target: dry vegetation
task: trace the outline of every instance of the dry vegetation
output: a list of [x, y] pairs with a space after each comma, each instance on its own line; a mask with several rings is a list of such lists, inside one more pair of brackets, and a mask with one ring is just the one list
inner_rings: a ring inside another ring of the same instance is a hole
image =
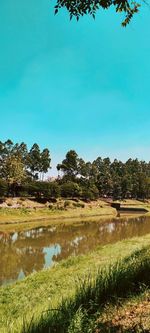
[[150, 291], [147, 290], [139, 296], [127, 299], [124, 303], [123, 300], [119, 300], [115, 306], [109, 305], [106, 306], [101, 316], [96, 320], [95, 329], [95, 333], [114, 332], [118, 333], [123, 332], [150, 332]]

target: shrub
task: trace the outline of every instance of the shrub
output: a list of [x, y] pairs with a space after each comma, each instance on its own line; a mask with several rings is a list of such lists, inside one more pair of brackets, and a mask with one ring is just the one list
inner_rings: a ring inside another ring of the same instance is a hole
[[81, 193], [81, 189], [79, 185], [76, 183], [70, 181], [61, 185], [61, 196], [63, 197], [67, 197], [65, 198], [69, 197], [73, 198], [76, 197], [80, 197]]
[[20, 196], [20, 201], [24, 201], [23, 202], [27, 199], [26, 198], [22, 196], [21, 198]]
[[99, 196], [99, 192], [96, 186], [94, 185], [88, 187], [86, 186], [87, 187], [82, 187], [82, 198], [85, 200], [94, 200], [98, 198]]
[[37, 182], [32, 182], [32, 183], [28, 185], [28, 190], [29, 194], [30, 194], [36, 197], [36, 198], [40, 198], [43, 197], [48, 199], [52, 198], [56, 198], [58, 197], [60, 193], [60, 189], [58, 184], [55, 182], [49, 182], [35, 181]]
[[67, 199], [64, 203], [64, 208], [66, 208], [70, 206], [70, 203]]
[[78, 203], [80, 202], [76, 203], [73, 203], [73, 206], [77, 208], [84, 208], [85, 206], [85, 204], [83, 203]]
[[8, 191], [8, 186], [7, 182], [2, 179], [0, 179], [0, 196], [1, 198], [6, 196]]

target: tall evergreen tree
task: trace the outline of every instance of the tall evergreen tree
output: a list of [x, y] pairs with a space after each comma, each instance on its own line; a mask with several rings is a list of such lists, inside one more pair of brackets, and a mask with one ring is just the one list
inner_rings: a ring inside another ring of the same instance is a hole
[[66, 157], [62, 162], [62, 163], [57, 165], [57, 169], [58, 171], [62, 171], [68, 178], [68, 180], [74, 179], [77, 176], [79, 167], [79, 161], [78, 154], [73, 150], [71, 150], [67, 152]]
[[51, 160], [50, 155], [50, 153], [48, 149], [46, 148], [41, 152], [40, 161], [40, 171], [42, 174], [42, 179], [44, 179], [44, 174], [48, 172], [48, 170], [50, 167]]
[[39, 145], [35, 143], [31, 148], [28, 154], [27, 160], [27, 164], [30, 172], [33, 178], [38, 178], [38, 174], [41, 170], [41, 154], [40, 150]]

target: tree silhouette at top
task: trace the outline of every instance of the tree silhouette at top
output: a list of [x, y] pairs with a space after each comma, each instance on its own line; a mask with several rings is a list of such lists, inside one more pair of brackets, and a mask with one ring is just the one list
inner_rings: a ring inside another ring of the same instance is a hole
[[69, 13], [71, 20], [74, 16], [78, 21], [81, 16], [87, 15], [91, 15], [94, 19], [95, 18], [96, 12], [100, 9], [108, 9], [113, 6], [115, 7], [116, 12], [124, 13], [125, 17], [122, 23], [122, 26], [126, 27], [129, 23], [131, 20], [134, 14], [138, 12], [140, 5], [140, 4], [135, 1], [127, 0], [57, 0], [55, 7], [55, 14], [57, 14], [60, 8], [66, 8]]

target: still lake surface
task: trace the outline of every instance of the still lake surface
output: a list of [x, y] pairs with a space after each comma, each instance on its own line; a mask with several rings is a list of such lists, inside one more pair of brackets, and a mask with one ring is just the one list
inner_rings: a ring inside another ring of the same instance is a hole
[[74, 221], [72, 225], [63, 225], [63, 224], [55, 226], [55, 221], [54, 225], [38, 227], [25, 231], [7, 233], [3, 232], [0, 232], [0, 285], [5, 285], [16, 281], [22, 279], [33, 272], [38, 271], [51, 266], [55, 263], [70, 256], [74, 256], [87, 253], [89, 251], [93, 250], [98, 246], [117, 242], [117, 241], [138, 236], [142, 236], [150, 233], [150, 217], [144, 216], [138, 216], [136, 217], [121, 216], [123, 217], [103, 220], [103, 222], [98, 220], [89, 222], [76, 222]]

